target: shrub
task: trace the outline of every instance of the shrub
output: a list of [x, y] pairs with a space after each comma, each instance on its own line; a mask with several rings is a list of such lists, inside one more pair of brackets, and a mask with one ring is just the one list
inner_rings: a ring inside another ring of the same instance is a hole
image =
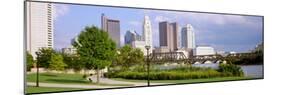
[[[154, 72], [156, 71], [150, 72], [150, 76], [149, 76], [151, 80], [174, 80], [191, 79], [208, 78], [218, 77], [221, 76], [221, 73], [215, 70], [211, 70], [207, 71], [199, 71], [191, 72], [173, 71], [162, 71]], [[108, 75], [112, 78], [112, 77], [117, 78], [134, 79], [142, 80], [146, 80], [147, 78], [147, 72], [139, 72], [125, 71], [127, 72], [122, 72], [115, 74]]]
[[[151, 76], [149, 76], [151, 80], [175, 80], [194, 79], [211, 78], [220, 77], [239, 76], [243, 76], [243, 72], [242, 72], [241, 68], [235, 65], [220, 65], [218, 70], [217, 70], [210, 68], [194, 67], [190, 66], [186, 66], [170, 69], [162, 70], [154, 68], [151, 68], [150, 75]], [[146, 80], [147, 78], [147, 74], [146, 70], [143, 69], [145, 68], [137, 67], [131, 70], [116, 72], [107, 73], [106, 76], [110, 78], [120, 78], [129, 79]]]
[[238, 66], [233, 64], [220, 64], [219, 67], [218, 71], [223, 73], [225, 76], [230, 76], [228, 75], [233, 76], [244, 76], [243, 69], [242, 71], [241, 67]]

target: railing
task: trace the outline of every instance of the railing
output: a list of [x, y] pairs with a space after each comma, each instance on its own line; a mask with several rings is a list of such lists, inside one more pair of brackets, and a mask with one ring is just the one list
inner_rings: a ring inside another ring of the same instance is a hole
[[256, 54], [254, 53], [242, 53], [230, 54], [224, 57], [220, 55], [217, 54], [213, 55], [205, 55], [193, 56], [189, 58], [186, 57], [183, 52], [165, 52], [163, 53], [153, 53], [149, 55], [150, 62], [155, 63], [164, 63], [168, 62], [177, 63], [182, 63], [182, 62], [186, 64], [188, 63], [192, 64], [199, 61], [199, 62], [212, 61], [216, 62], [220, 60], [223, 61], [231, 59], [246, 57], [256, 56]]

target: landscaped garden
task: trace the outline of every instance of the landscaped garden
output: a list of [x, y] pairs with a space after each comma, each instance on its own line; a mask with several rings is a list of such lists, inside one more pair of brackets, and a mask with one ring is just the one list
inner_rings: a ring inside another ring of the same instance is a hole
[[[167, 69], [151, 68], [149, 78], [151, 80], [179, 80], [198, 79], [206, 79], [222, 77], [243, 77], [243, 72], [241, 68], [235, 65], [229, 64], [221, 64], [218, 69], [209, 68], [195, 67], [187, 65], [186, 66], [182, 66], [177, 68]], [[109, 72], [109, 73], [105, 75], [110, 78], [119, 78], [128, 79], [143, 80], [147, 80], [148, 78], [147, 74], [148, 75], [146, 70], [140, 66], [136, 66], [126, 71], [122, 71], [124, 70]]]

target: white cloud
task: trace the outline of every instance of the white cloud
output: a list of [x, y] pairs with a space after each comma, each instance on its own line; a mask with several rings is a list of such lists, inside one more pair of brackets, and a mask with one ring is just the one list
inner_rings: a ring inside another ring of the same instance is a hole
[[55, 10], [54, 11], [54, 20], [55, 20], [64, 15], [68, 13], [69, 11], [69, 7], [66, 5], [60, 4], [56, 4], [58, 5], [54, 5]]

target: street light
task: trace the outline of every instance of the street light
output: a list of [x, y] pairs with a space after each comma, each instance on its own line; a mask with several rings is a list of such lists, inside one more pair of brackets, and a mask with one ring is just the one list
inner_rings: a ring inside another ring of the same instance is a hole
[[[36, 87], [39, 87], [39, 65], [37, 61], [36, 64]], [[39, 55], [37, 51], [36, 53], [38, 55]]]
[[151, 46], [145, 46], [145, 47], [147, 51], [147, 61], [146, 59], [147, 64], [147, 68], [148, 72], [147, 73], [147, 82], [148, 84], [146, 85], [150, 86], [150, 80], [149, 75], [150, 71], [149, 68], [150, 70], [149, 57], [149, 48], [150, 50]]

